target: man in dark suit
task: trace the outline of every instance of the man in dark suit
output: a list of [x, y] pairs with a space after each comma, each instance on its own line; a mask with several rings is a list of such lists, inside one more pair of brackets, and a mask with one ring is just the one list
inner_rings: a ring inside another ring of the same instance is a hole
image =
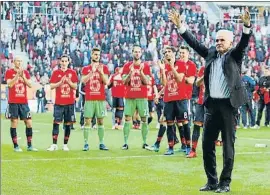
[[[200, 191], [211, 191], [215, 190], [216, 193], [230, 192], [231, 174], [233, 169], [235, 149], [234, 148], [235, 137], [234, 133], [236, 126], [236, 117], [238, 108], [242, 105], [247, 102], [247, 96], [244, 85], [242, 85], [241, 76], [240, 77], [242, 60], [246, 48], [251, 34], [250, 13], [246, 10], [244, 14], [240, 16], [244, 24], [242, 38], [235, 48], [233, 45], [233, 32], [226, 30], [218, 30], [216, 37], [216, 47], [207, 48], [196, 39], [186, 28], [183, 24], [184, 18], [174, 10], [169, 13], [169, 19], [176, 25], [181, 36], [194, 50], [206, 60], [206, 65], [204, 74], [205, 92], [204, 102], [205, 108], [204, 130], [202, 140], [204, 167], [208, 180], [207, 184], [200, 189]], [[223, 169], [218, 183], [216, 168], [215, 141], [218, 137], [220, 130], [222, 135], [223, 145]]]

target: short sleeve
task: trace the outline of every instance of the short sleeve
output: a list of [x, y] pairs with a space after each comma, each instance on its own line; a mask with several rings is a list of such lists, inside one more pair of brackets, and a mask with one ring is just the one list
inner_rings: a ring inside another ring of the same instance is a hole
[[198, 77], [202, 77], [204, 73], [204, 67], [201, 67], [198, 74]]
[[30, 73], [26, 70], [24, 70], [24, 73], [27, 79], [29, 80], [31, 78]]
[[87, 75], [88, 73], [88, 68], [86, 67], [85, 66], [82, 70], [82, 75]]
[[146, 62], [144, 65], [144, 74], [147, 75], [151, 75], [150, 72], [150, 67]]
[[185, 73], [186, 72], [186, 68], [184, 64], [185, 63], [179, 62], [176, 63], [177, 71], [179, 73]]
[[77, 73], [74, 71], [73, 70], [73, 75], [71, 81], [74, 83], [78, 83], [79, 80], [78, 79]]
[[196, 76], [196, 65], [194, 63], [190, 63], [188, 67], [187, 73], [187, 77]]
[[7, 70], [5, 74], [5, 81], [9, 80], [7, 79], [12, 79], [12, 75], [10, 70]]
[[50, 81], [50, 83], [57, 83], [58, 82], [57, 79], [57, 72], [55, 71], [53, 71]]
[[123, 68], [122, 76], [123, 75], [125, 75], [129, 74], [129, 65], [127, 64], [125, 64]]
[[104, 65], [103, 68], [103, 70], [104, 74], [109, 75], [110, 74], [109, 71], [108, 66]]

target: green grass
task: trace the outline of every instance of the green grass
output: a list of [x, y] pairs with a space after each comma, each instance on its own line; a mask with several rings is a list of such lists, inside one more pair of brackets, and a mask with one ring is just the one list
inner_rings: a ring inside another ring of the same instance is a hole
[[[122, 151], [121, 147], [123, 143], [123, 131], [111, 130], [111, 119], [110, 114], [105, 121], [105, 143], [110, 149], [110, 151], [98, 151], [98, 136], [96, 130], [92, 130], [89, 135], [90, 151], [86, 152], [81, 151], [83, 144], [83, 135], [78, 123], [75, 126], [77, 131], [72, 131], [69, 143], [70, 152], [61, 151], [49, 152], [45, 151], [51, 143], [52, 113], [45, 114], [35, 114], [33, 117], [33, 127], [34, 131], [33, 142], [34, 146], [40, 150], [36, 153], [26, 152], [25, 126], [20, 122], [18, 130], [19, 143], [24, 151], [23, 153], [14, 153], [9, 131], [10, 122], [2, 117], [1, 124], [2, 171], [1, 180], [1, 185], [2, 195], [86, 195], [180, 195], [215, 194], [213, 193], [201, 193], [197, 190], [206, 183], [206, 178], [203, 167], [201, 148], [201, 143], [199, 143], [198, 150], [198, 158], [194, 159], [187, 159], [183, 154], [176, 152], [174, 156], [162, 156], [166, 149], [166, 136], [162, 143], [160, 152], [158, 153], [142, 150], [141, 132], [137, 130], [132, 130], [130, 134], [129, 151]], [[270, 128], [262, 128], [259, 130], [247, 130], [239, 129], [237, 132], [235, 165], [232, 178], [231, 193], [227, 194], [251, 195], [260, 194], [265, 195], [270, 194], [270, 148], [254, 148], [255, 143], [264, 143], [270, 145]], [[157, 131], [154, 127], [155, 121], [151, 126], [148, 138], [148, 143], [153, 144], [156, 137]], [[220, 174], [222, 166], [222, 148], [218, 146], [217, 151], [218, 173]], [[60, 131], [58, 143], [60, 150], [63, 143], [63, 131]]]

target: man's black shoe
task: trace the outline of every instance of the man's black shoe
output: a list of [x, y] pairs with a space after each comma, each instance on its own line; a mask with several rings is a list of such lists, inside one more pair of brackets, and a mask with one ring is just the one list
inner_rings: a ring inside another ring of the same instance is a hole
[[218, 190], [215, 190], [215, 193], [225, 193], [230, 191], [230, 187], [228, 186], [220, 186], [216, 189]]
[[213, 191], [218, 189], [218, 184], [209, 184], [207, 183], [206, 185], [200, 188], [200, 191]]

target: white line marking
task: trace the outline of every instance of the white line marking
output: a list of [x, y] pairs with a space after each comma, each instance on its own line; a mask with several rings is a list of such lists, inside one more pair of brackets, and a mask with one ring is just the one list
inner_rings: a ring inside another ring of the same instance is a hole
[[[159, 157], [163, 157], [167, 158], [174, 157], [183, 157], [178, 155], [166, 156], [162, 154], [161, 154], [159, 155], [146, 155], [128, 156], [119, 156], [101, 157], [94, 157], [84, 158], [80, 157], [76, 158], [47, 158], [41, 159], [43, 158], [24, 159], [2, 159], [1, 162], [22, 162], [29, 161], [57, 161], [62, 160], [60, 161], [77, 160], [104, 160], [121, 159], [140, 158], [144, 158]], [[270, 151], [266, 151], [268, 152], [246, 152], [236, 153], [236, 155], [244, 155], [263, 154], [270, 154]]]
[[238, 139], [252, 140], [265, 141], [270, 141], [270, 139], [258, 138], [251, 138], [241, 137]]

